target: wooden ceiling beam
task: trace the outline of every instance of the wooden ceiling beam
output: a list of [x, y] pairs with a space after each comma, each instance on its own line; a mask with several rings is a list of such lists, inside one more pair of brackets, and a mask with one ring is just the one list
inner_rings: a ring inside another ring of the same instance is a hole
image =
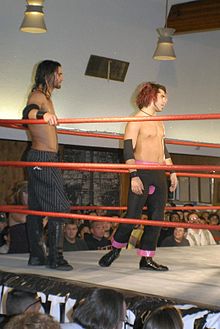
[[176, 30], [175, 34], [183, 34], [197, 32], [211, 31], [220, 29], [220, 0], [198, 0], [172, 5], [167, 19], [167, 26]]

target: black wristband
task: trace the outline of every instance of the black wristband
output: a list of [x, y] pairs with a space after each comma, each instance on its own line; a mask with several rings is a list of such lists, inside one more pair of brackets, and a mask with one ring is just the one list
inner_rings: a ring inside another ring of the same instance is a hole
[[130, 178], [139, 177], [139, 176], [137, 171], [134, 171], [130, 172]]
[[38, 110], [37, 115], [36, 113], [36, 118], [39, 119], [43, 119], [43, 117], [46, 112], [41, 110]]
[[176, 173], [175, 174], [177, 173], [174, 171], [170, 171], [170, 174]]

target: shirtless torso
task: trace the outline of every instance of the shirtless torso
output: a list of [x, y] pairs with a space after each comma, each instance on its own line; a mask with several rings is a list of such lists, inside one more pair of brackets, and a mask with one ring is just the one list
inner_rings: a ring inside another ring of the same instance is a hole
[[[133, 142], [135, 160], [138, 160], [148, 162], [152, 162], [162, 164], [164, 161], [164, 127], [162, 121], [144, 121], [142, 122], [132, 122], [128, 123], [125, 134], [125, 139], [131, 138]], [[143, 112], [138, 112], [137, 117], [146, 117]]]
[[[31, 135], [32, 143], [32, 148], [36, 150], [42, 151], [57, 152], [58, 148], [57, 136], [56, 125], [44, 124], [41, 125], [37, 124], [35, 125], [33, 124], [28, 126]], [[49, 114], [55, 115], [54, 107], [51, 99], [47, 97], [46, 96], [43, 92], [39, 91], [33, 91], [30, 95], [28, 100], [28, 104], [37, 104], [41, 109], [46, 111], [47, 113], [44, 117]], [[30, 113], [29, 117], [31, 120], [31, 114], [32, 114], [34, 119], [35, 119], [35, 113], [31, 113]]]

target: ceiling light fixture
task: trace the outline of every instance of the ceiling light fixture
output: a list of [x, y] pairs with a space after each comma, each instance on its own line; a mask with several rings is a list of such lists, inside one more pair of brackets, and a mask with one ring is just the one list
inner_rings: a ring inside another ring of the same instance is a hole
[[24, 14], [24, 18], [22, 23], [20, 27], [20, 31], [24, 32], [33, 33], [42, 33], [47, 32], [47, 29], [44, 21], [44, 17], [43, 6], [44, 0], [25, 0], [27, 1], [26, 10]]
[[166, 4], [165, 21], [165, 27], [163, 28], [158, 28], [157, 31], [159, 35], [157, 46], [157, 47], [154, 53], [153, 58], [155, 60], [175, 60], [176, 56], [173, 47], [172, 35], [174, 34], [175, 30], [175, 29], [167, 27], [168, 6], [168, 0], [166, 0]]

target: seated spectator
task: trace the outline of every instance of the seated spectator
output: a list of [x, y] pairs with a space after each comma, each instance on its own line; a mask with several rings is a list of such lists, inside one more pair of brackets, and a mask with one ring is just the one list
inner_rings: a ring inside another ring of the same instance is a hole
[[[9, 215], [9, 232], [10, 236], [9, 240], [10, 240], [8, 253], [29, 253], [29, 246], [26, 227], [26, 220], [27, 214], [11, 213]], [[12, 192], [6, 199], [9, 204], [16, 205], [27, 205], [28, 198], [27, 189], [27, 181], [23, 181], [18, 183], [12, 188]]]
[[5, 213], [4, 212], [0, 212], [0, 253], [4, 254], [7, 253], [8, 253], [9, 246], [8, 231], [8, 220]]
[[[172, 235], [174, 230], [174, 228], [172, 227], [164, 227], [166, 226], [162, 227], [160, 232], [159, 239], [158, 238], [157, 246], [160, 247], [162, 243], [165, 238]], [[166, 222], [173, 221], [172, 219], [175, 219], [175, 215], [173, 218], [173, 212], [168, 212], [166, 211], [164, 215], [165, 219]], [[179, 216], [178, 213], [177, 216]]]
[[37, 292], [28, 291], [14, 288], [15, 289], [10, 290], [8, 293], [6, 301], [6, 314], [10, 316], [15, 315], [26, 312], [39, 312], [41, 307], [41, 300], [38, 296]]
[[3, 242], [4, 240], [4, 244], [0, 247], [0, 254], [7, 254], [9, 250], [10, 244], [10, 237], [9, 228], [7, 225], [4, 230], [1, 233], [1, 238]]
[[80, 301], [74, 312], [73, 317], [73, 324], [61, 324], [61, 328], [86, 329], [122, 329], [125, 320], [126, 314], [126, 306], [125, 301], [123, 295], [115, 290], [103, 288], [99, 288], [94, 290], [84, 299]]
[[193, 224], [201, 224], [200, 221], [198, 214], [199, 213], [194, 212], [190, 212], [188, 216], [188, 223], [192, 224], [192, 228], [189, 228], [187, 232], [186, 238], [189, 242], [191, 247], [192, 246], [198, 246], [211, 245], [216, 244], [216, 243], [210, 231], [206, 229], [199, 229], [193, 228]]
[[104, 223], [104, 231], [105, 229], [104, 237], [105, 237], [109, 240], [111, 240], [112, 235], [113, 231], [112, 224], [111, 222], [106, 222], [108, 221], [102, 223]]
[[186, 239], [187, 229], [179, 227], [175, 227], [172, 235], [167, 237], [162, 241], [161, 246], [162, 247], [167, 247], [188, 246], [190, 245], [188, 240]]
[[91, 233], [90, 230], [90, 225], [87, 223], [83, 223], [79, 225], [78, 230], [78, 236], [79, 238], [84, 240], [84, 237], [85, 233], [91, 234], [89, 233]]
[[39, 312], [41, 307], [41, 300], [38, 296], [36, 292], [33, 292], [14, 288], [8, 292], [6, 299], [6, 310], [5, 308], [6, 314], [3, 320], [0, 324], [0, 328], [4, 328], [5, 324], [8, 323], [13, 316], [18, 315], [24, 313], [35, 312]]
[[176, 307], [167, 305], [158, 308], [148, 314], [144, 321], [143, 329], [183, 329], [183, 322], [182, 317], [180, 312]]
[[49, 315], [33, 312], [29, 313], [26, 313], [15, 316], [8, 322], [4, 328], [5, 329], [60, 329], [60, 323], [53, 319], [53, 317]]
[[108, 239], [104, 237], [105, 230], [104, 229], [104, 223], [99, 221], [91, 221], [90, 228], [91, 233], [89, 234], [85, 234], [85, 236], [84, 238], [87, 244], [89, 250], [95, 250], [110, 249], [111, 247], [111, 243]]
[[72, 251], [89, 250], [85, 241], [77, 237], [78, 229], [76, 222], [73, 219], [72, 221], [65, 224], [64, 231], [64, 239], [63, 250], [66, 251]]
[[[208, 217], [208, 221], [210, 225], [219, 225], [219, 215], [215, 212], [211, 213], [210, 213]], [[217, 244], [220, 244], [220, 230], [214, 230], [210, 229], [210, 231], [214, 239]]]
[[210, 223], [209, 222], [209, 218], [210, 212], [208, 211], [204, 211], [202, 212], [200, 217], [204, 218], [206, 220], [206, 224]]

